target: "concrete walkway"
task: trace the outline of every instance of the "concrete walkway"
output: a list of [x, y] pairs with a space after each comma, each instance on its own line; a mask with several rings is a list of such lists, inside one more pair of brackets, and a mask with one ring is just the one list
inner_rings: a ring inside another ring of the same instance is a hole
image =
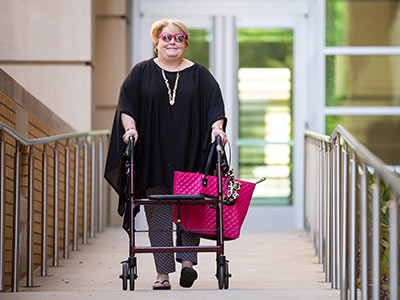
[[[243, 231], [239, 240], [226, 242], [226, 254], [232, 275], [229, 290], [218, 290], [215, 274], [215, 253], [199, 253], [199, 264], [196, 268], [199, 274], [199, 278], [191, 289], [184, 289], [179, 287], [179, 271], [171, 275], [172, 291], [154, 291], [150, 289], [155, 278], [155, 271], [152, 254], [138, 254], [138, 276], [135, 291], [122, 291], [119, 275], [121, 271], [120, 261], [126, 259], [128, 255], [128, 236], [120, 228], [108, 228], [105, 232], [100, 234], [87, 245], [80, 245], [80, 249], [76, 252], [71, 252], [71, 258], [60, 261], [60, 267], [48, 267], [48, 277], [35, 276], [34, 281], [36, 288], [25, 288], [21, 287], [19, 293], [6, 293], [0, 294], [0, 299], [28, 299], [32, 300], [55, 299], [163, 299], [205, 299], [209, 300], [220, 299], [272, 299], [276, 300], [285, 299], [339, 299], [339, 291], [331, 290], [329, 284], [324, 282], [324, 274], [322, 270], [322, 266], [318, 264], [312, 245], [304, 231]], [[147, 236], [144, 232], [138, 235], [138, 245], [148, 245]], [[201, 244], [215, 244], [210, 241], [205, 241]]]

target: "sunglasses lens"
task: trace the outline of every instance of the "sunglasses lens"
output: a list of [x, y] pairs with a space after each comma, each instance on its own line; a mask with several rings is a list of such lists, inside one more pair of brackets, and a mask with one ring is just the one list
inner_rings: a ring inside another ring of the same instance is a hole
[[163, 34], [162, 37], [163, 41], [166, 42], [170, 42], [172, 38], [173, 37], [169, 34]]
[[183, 34], [179, 34], [175, 36], [175, 37], [176, 42], [180, 42], [179, 43], [184, 41], [185, 40], [185, 36]]

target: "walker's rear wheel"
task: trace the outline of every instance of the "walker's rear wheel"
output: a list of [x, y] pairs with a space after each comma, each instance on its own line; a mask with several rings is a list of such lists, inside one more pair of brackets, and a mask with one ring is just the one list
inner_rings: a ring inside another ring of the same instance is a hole
[[122, 275], [121, 273], [120, 277], [122, 280], [122, 288], [123, 290], [127, 290], [128, 273], [128, 269], [127, 264], [125, 261], [123, 264], [122, 262]]
[[137, 276], [136, 273], [136, 266], [131, 266], [130, 269], [129, 277], [130, 283], [130, 289], [132, 292], [135, 288], [135, 281]]

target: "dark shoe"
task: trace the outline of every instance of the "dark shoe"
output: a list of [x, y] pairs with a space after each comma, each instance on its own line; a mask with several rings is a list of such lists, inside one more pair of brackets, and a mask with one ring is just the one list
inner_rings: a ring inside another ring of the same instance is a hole
[[188, 267], [185, 267], [181, 269], [180, 284], [182, 287], [189, 288], [193, 285], [194, 281], [196, 280], [198, 276], [196, 271], [192, 268]]
[[[169, 280], [159, 280], [155, 281], [153, 286], [153, 290], [170, 290], [171, 288], [171, 286]], [[157, 284], [162, 284], [158, 286]]]

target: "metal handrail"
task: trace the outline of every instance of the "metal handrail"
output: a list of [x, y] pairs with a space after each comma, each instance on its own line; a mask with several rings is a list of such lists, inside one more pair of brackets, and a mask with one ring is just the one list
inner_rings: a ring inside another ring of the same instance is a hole
[[[330, 136], [324, 135], [310, 131], [305, 131], [305, 202], [306, 226], [313, 242], [317, 255], [325, 273], [325, 280], [331, 283], [332, 288], [341, 290], [341, 299], [357, 300], [357, 271], [358, 247], [361, 253], [360, 261], [361, 291], [362, 299], [380, 299], [381, 237], [380, 233], [381, 227], [382, 194], [380, 190], [380, 181], [385, 182], [390, 188], [391, 197], [388, 203], [389, 236], [390, 286], [389, 291], [390, 299], [398, 299], [398, 212], [400, 193], [400, 177], [395, 173], [390, 171], [385, 163], [373, 154], [342, 126], [338, 125]], [[372, 184], [368, 179], [368, 172], [371, 168], [373, 175]], [[368, 278], [372, 273], [372, 289]], [[368, 239], [371, 233], [373, 242]], [[368, 247], [372, 243], [372, 250]], [[372, 230], [368, 229], [371, 223]], [[359, 231], [357, 224], [359, 219]]]
[[[41, 262], [40, 276], [46, 276], [48, 260], [47, 248], [48, 244], [47, 239], [48, 166], [48, 143], [55, 143], [54, 152], [54, 172], [53, 191], [54, 195], [53, 240], [53, 248], [52, 259], [54, 268], [58, 266], [59, 243], [58, 239], [59, 223], [59, 192], [60, 154], [58, 141], [68, 141], [64, 148], [64, 172], [63, 177], [65, 181], [64, 198], [64, 227], [63, 258], [69, 258], [70, 235], [69, 230], [69, 215], [73, 213], [72, 236], [72, 251], [76, 251], [78, 247], [77, 243], [78, 235], [78, 201], [83, 200], [82, 244], [87, 244], [88, 234], [90, 238], [94, 237], [95, 216], [97, 219], [97, 232], [101, 232], [103, 228], [103, 173], [104, 159], [103, 155], [104, 139], [109, 137], [110, 130], [101, 130], [57, 135], [43, 138], [27, 139], [22, 136], [5, 124], [0, 123], [0, 252], [0, 292], [5, 291], [5, 182], [6, 142], [4, 137], [5, 133], [15, 140], [14, 173], [14, 194], [13, 199], [14, 203], [12, 265], [11, 291], [17, 292], [19, 281], [19, 254], [20, 200], [21, 156], [21, 146], [28, 147], [28, 162], [27, 173], [28, 177], [27, 240], [27, 260], [26, 277], [27, 287], [33, 287], [33, 221], [34, 169], [35, 156], [33, 154], [33, 147], [37, 145], [44, 145], [42, 151], [42, 188], [41, 203], [42, 207]], [[88, 213], [88, 178], [89, 158], [91, 159], [90, 192], [90, 213]], [[70, 180], [70, 157], [74, 157], [74, 180]], [[81, 178], [83, 183], [83, 199], [80, 199], [79, 188]], [[69, 211], [70, 200], [73, 200], [74, 212]], [[70, 184], [74, 184], [74, 193], [70, 195]], [[74, 144], [74, 155], [70, 155], [70, 149]], [[83, 149], [83, 160], [80, 159], [80, 149]], [[83, 167], [83, 177], [78, 171]], [[99, 192], [95, 193], [95, 184]], [[95, 212], [95, 202], [97, 206], [97, 212]], [[91, 151], [87, 150], [90, 143]], [[90, 223], [90, 233], [87, 227]]]
[[333, 132], [330, 138], [330, 142], [332, 142], [340, 136], [344, 139], [347, 144], [356, 152], [358, 157], [362, 160], [368, 165], [374, 168], [374, 169], [385, 181], [391, 185], [391, 190], [395, 192], [398, 195], [400, 195], [400, 177], [394, 173], [388, 170], [385, 163], [365, 147], [362, 143], [358, 142], [356, 138], [342, 126], [338, 125]]
[[0, 122], [0, 130], [4, 130], [6, 132], [12, 137], [25, 146], [38, 145], [70, 139], [93, 136], [109, 135], [111, 131], [107, 130], [99, 130], [77, 133], [71, 133], [52, 136], [48, 137], [32, 139], [27, 139], [22, 136], [12, 129], [5, 124]]

